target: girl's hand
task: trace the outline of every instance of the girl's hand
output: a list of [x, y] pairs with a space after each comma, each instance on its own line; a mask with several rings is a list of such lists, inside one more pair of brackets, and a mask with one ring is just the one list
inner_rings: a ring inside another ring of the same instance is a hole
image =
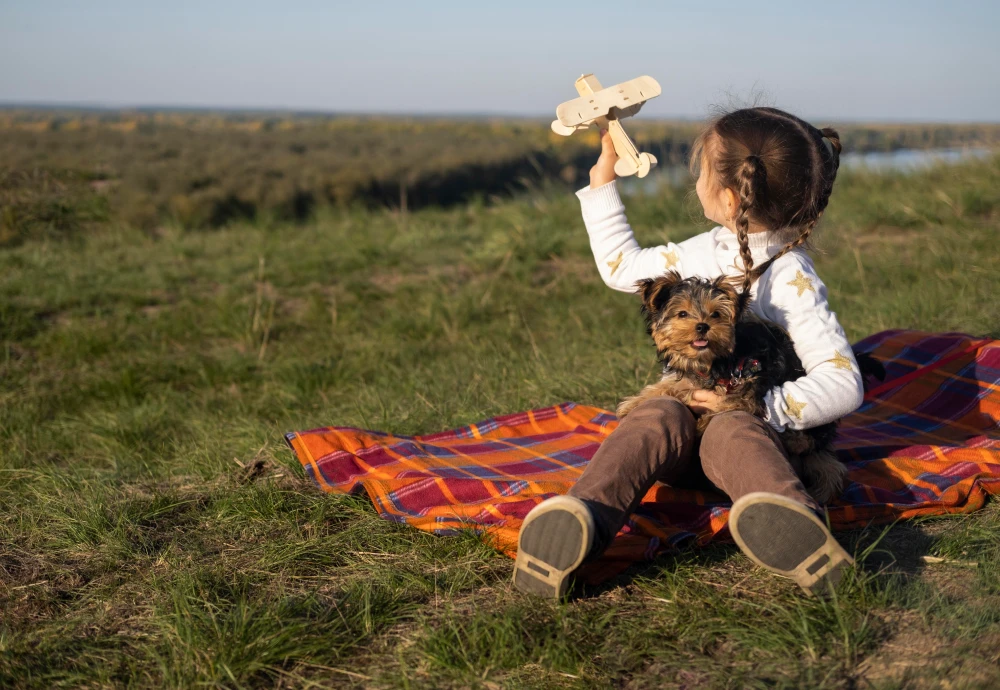
[[717, 395], [714, 391], [706, 390], [695, 390], [692, 394], [692, 400], [688, 406], [697, 416], [711, 412], [717, 412], [726, 396]]
[[602, 148], [600, 156], [597, 162], [590, 170], [590, 188], [593, 189], [604, 185], [618, 178], [613, 168], [618, 160], [618, 156], [615, 151], [609, 132], [602, 129], [600, 135]]

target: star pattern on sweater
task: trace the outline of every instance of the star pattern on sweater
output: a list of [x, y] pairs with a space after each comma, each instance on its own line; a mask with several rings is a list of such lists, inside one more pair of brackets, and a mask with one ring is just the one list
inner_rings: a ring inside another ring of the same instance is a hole
[[807, 289], [815, 293], [816, 291], [812, 283], [812, 280], [804, 275], [801, 270], [797, 270], [795, 279], [786, 284], [797, 288], [797, 296], [801, 297]]
[[679, 261], [679, 256], [675, 250], [671, 250], [668, 252], [660, 252], [664, 258], [665, 262], [664, 268], [668, 269], [676, 265]]
[[612, 261], [607, 262], [607, 264], [611, 269], [611, 275], [613, 275], [618, 269], [623, 260], [623, 251], [620, 251], [617, 257]]
[[827, 361], [833, 363], [836, 368], [851, 371], [853, 371], [853, 367], [851, 359], [838, 351], [835, 351], [835, 356], [831, 359]]
[[802, 403], [795, 400], [790, 394], [786, 394], [785, 401], [789, 415], [801, 420], [802, 418], [802, 411], [807, 405], [807, 403]]

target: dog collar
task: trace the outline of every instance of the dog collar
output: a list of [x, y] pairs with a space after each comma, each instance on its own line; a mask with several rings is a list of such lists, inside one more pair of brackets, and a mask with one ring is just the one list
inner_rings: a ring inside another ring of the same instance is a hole
[[762, 370], [762, 366], [759, 360], [751, 358], [742, 357], [732, 369], [728, 378], [717, 380], [717, 384], [725, 386], [727, 394], [737, 387], [743, 384], [747, 378], [759, 374]]

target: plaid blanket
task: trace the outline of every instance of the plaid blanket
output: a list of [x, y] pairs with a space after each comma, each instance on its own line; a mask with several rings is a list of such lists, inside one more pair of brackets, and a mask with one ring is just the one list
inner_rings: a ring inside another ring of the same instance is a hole
[[[499, 549], [514, 555], [521, 520], [539, 501], [568, 490], [617, 421], [612, 412], [571, 402], [494, 418], [454, 430], [423, 436], [401, 436], [346, 427], [329, 427], [285, 435], [303, 467], [324, 491], [338, 493], [366, 492], [378, 512], [387, 518], [442, 535], [470, 527], [486, 534]], [[1000, 341], [978, 340], [962, 334], [933, 334], [899, 330], [882, 332], [858, 343], [859, 350], [873, 353], [886, 366], [886, 382], [868, 393], [862, 407], [841, 422], [835, 448], [849, 469], [849, 484], [842, 496], [829, 507], [830, 521], [839, 530], [919, 516], [971, 512], [983, 506], [987, 494], [1000, 494]], [[729, 500], [721, 494], [674, 489], [657, 483], [604, 556], [584, 577], [595, 582], [633, 563], [685, 542], [704, 543], [727, 536]]]

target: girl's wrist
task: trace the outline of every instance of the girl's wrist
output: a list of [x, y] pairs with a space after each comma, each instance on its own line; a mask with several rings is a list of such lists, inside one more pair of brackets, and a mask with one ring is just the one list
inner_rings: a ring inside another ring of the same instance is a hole
[[592, 172], [590, 186], [593, 190], [616, 181], [618, 177], [615, 173], [609, 177], [602, 174], [593, 174]]
[[595, 188], [590, 186], [582, 188], [576, 194], [580, 201], [584, 219], [591, 223], [599, 222], [624, 213], [624, 206], [614, 180], [604, 185]]

